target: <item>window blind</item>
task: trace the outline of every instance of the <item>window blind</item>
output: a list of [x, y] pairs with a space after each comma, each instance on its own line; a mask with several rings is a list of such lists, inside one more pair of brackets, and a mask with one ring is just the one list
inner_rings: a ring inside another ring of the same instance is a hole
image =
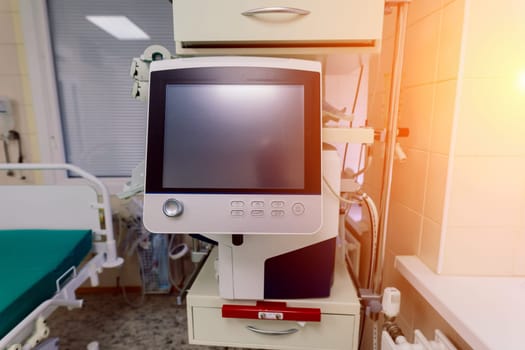
[[[146, 127], [146, 103], [134, 100], [130, 95], [133, 81], [129, 74], [132, 58], [140, 56], [147, 47], [154, 44], [162, 45], [174, 54], [173, 24], [171, 4], [168, 0], [89, 0], [48, 0], [47, 5], [60, 109], [60, 113], [66, 161], [76, 165], [100, 177], [129, 177], [133, 168], [144, 158]], [[145, 32], [151, 38], [147, 40], [119, 40], [89, 21], [85, 16], [125, 16]]]

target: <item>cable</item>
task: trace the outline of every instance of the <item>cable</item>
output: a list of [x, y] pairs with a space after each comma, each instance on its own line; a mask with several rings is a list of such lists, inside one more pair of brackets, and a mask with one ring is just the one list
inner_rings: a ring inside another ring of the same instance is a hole
[[[362, 79], [364, 68], [364, 66], [361, 62], [358, 80], [356, 87], [356, 90], [354, 96], [352, 107], [351, 115], [355, 117], [355, 112], [359, 95]], [[348, 141], [345, 145], [344, 155], [343, 160], [343, 172], [346, 166], [347, 154], [349, 145]], [[353, 123], [353, 119], [351, 123], [352, 125]]]
[[[120, 247], [129, 258], [135, 253], [139, 264], [139, 272], [142, 284], [141, 285], [141, 292], [138, 302], [132, 302], [128, 297], [125, 285], [121, 282], [120, 285], [122, 294], [125, 301], [129, 306], [136, 308], [141, 307], [145, 301], [145, 270], [143, 261], [137, 248], [140, 242], [147, 238], [149, 234], [138, 225], [141, 225], [141, 219], [132, 216], [126, 220], [127, 225], [126, 236], [127, 239], [121, 241]], [[130, 242], [130, 237], [137, 236], [138, 234], [138, 237]], [[120, 273], [122, 269], [119, 270], [119, 281], [122, 280]]]
[[348, 199], [345, 198], [338, 194], [329, 183], [325, 177], [323, 175], [323, 180], [325, 184], [333, 196], [337, 198], [339, 201], [349, 205], [356, 204], [360, 203], [360, 200]]
[[174, 236], [176, 235], [170, 235], [170, 238], [168, 246], [168, 254], [170, 259], [173, 260], [177, 260], [185, 256], [189, 251], [189, 249], [186, 243], [180, 243], [173, 246]]
[[[354, 271], [353, 272], [353, 267], [349, 261], [349, 258], [347, 254], [345, 254], [345, 261], [347, 269], [349, 272], [351, 279], [356, 287], [356, 290], [358, 298], [361, 302], [362, 297], [361, 294], [361, 287], [358, 279]], [[364, 331], [366, 318], [365, 317], [365, 307], [363, 303], [360, 303], [361, 307], [360, 308], [360, 313], [359, 334], [359, 338], [358, 349], [361, 349]], [[346, 238], [345, 241], [346, 243]]]
[[[180, 243], [173, 246], [175, 239], [175, 235], [171, 235], [168, 246], [168, 254], [171, 260], [178, 260], [185, 256], [189, 251], [188, 245], [184, 243]], [[171, 284], [174, 289], [179, 292], [182, 290], [180, 286], [187, 279], [183, 272], [183, 274], [179, 282], [175, 281], [170, 264], [168, 271], [168, 276]], [[184, 271], [184, 265], [182, 270]]]
[[[370, 167], [372, 163], [373, 158], [372, 155], [372, 148], [367, 144], [362, 144], [361, 153], [362, 155], [363, 151], [362, 150], [363, 146], [366, 150], [364, 151], [367, 153], [367, 157], [365, 161], [365, 165], [358, 171], [352, 175], [352, 178], [357, 179], [358, 176], [366, 172]], [[359, 164], [361, 163], [361, 159], [360, 158]]]
[[373, 272], [374, 270], [377, 253], [378, 239], [378, 227], [379, 217], [377, 207], [370, 196], [365, 193], [360, 193], [361, 197], [366, 205], [370, 219], [370, 224], [372, 233], [372, 237], [371, 254], [369, 268], [369, 273], [367, 281], [367, 288], [371, 288]]
[[340, 202], [351, 205], [354, 204], [358, 204], [362, 202], [366, 204], [370, 218], [370, 222], [372, 233], [372, 241], [371, 254], [369, 274], [368, 279], [367, 288], [371, 287], [373, 271], [375, 267], [375, 262], [377, 258], [378, 234], [378, 227], [379, 217], [377, 208], [371, 197], [367, 194], [363, 192], [359, 193], [352, 199], [347, 199], [338, 194], [329, 183], [323, 175], [323, 180], [325, 184], [330, 191], [332, 195], [339, 199]]

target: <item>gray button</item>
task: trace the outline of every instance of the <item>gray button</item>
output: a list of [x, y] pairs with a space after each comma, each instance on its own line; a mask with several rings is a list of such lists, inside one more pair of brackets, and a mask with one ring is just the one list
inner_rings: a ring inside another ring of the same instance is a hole
[[292, 212], [296, 215], [303, 215], [305, 211], [305, 208], [303, 204], [301, 203], [294, 203], [292, 207]]
[[244, 207], [245, 203], [242, 201], [231, 201], [231, 206], [237, 208]]
[[251, 204], [252, 207], [255, 208], [264, 208], [265, 206], [265, 205], [264, 201], [252, 201]]
[[244, 216], [245, 212], [242, 210], [232, 210], [231, 212], [231, 216], [240, 217], [240, 216]]
[[271, 216], [276, 217], [281, 217], [285, 215], [285, 211], [283, 210], [272, 210], [271, 212]]
[[264, 210], [252, 210], [251, 213], [252, 216], [256, 216], [259, 217], [264, 216]]
[[169, 217], [175, 217], [181, 215], [183, 212], [184, 206], [183, 208], [183, 203], [176, 199], [170, 198], [164, 202], [162, 209], [165, 215]]
[[283, 201], [272, 201], [271, 204], [272, 207], [275, 208], [283, 208], [285, 206], [285, 202]]

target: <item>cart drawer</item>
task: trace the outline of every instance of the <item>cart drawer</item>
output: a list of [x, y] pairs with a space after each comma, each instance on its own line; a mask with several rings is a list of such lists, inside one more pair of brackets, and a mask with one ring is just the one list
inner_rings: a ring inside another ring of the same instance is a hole
[[317, 46], [322, 47], [352, 45], [373, 46], [381, 36], [384, 7], [384, 0], [351, 1], [291, 0], [230, 0], [226, 1], [210, 0], [173, 0], [174, 20], [174, 35], [179, 47], [187, 48], [234, 47], [260, 47], [265, 45], [269, 47], [290, 46]]
[[[192, 329], [190, 333], [190, 343], [195, 344], [221, 346], [229, 346], [248, 347], [268, 349], [353, 349], [355, 337], [354, 333], [356, 318], [352, 315], [321, 314], [321, 322], [308, 322], [302, 326], [296, 322], [290, 321], [255, 320], [222, 318], [220, 308], [192, 307]], [[285, 333], [278, 335], [257, 333], [256, 329], [265, 332], [278, 332]], [[256, 330], [249, 330], [248, 326], [252, 327]]]

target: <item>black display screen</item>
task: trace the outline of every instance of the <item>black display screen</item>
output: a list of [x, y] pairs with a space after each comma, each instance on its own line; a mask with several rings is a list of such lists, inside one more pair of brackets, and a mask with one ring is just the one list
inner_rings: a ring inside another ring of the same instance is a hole
[[168, 84], [166, 88], [166, 99], [162, 185], [167, 188], [178, 188], [201, 189], [209, 188], [224, 189], [304, 189], [304, 87], [300, 85], [286, 85], [256, 84], [245, 85], [233, 84]]
[[148, 124], [147, 176], [146, 191], [162, 193], [287, 193], [313, 194], [321, 192], [320, 155], [320, 92], [319, 74], [285, 69], [245, 67], [205, 67], [153, 72], [151, 79]]

